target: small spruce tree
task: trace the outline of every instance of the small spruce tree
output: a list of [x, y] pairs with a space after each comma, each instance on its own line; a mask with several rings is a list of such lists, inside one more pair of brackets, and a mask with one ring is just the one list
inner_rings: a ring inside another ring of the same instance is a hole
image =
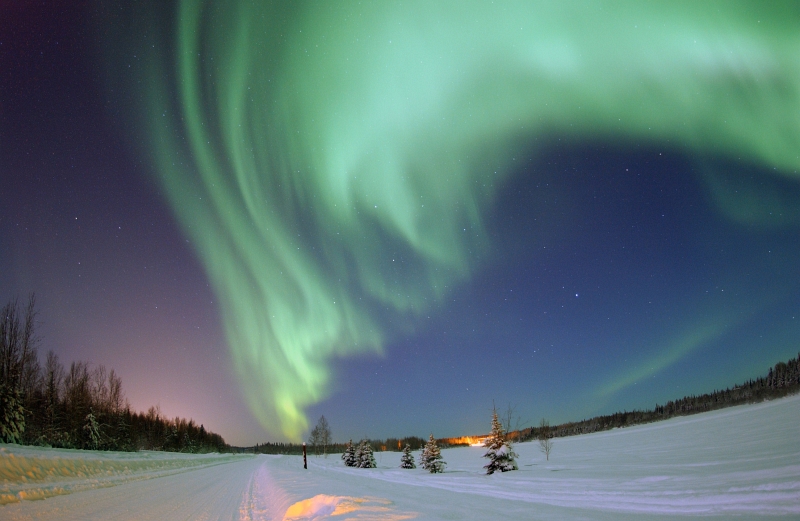
[[376, 462], [374, 457], [372, 447], [367, 439], [361, 441], [358, 451], [359, 455], [357, 466], [361, 468], [376, 468], [377, 466]]
[[406, 469], [412, 469], [416, 468], [413, 456], [411, 452], [411, 448], [409, 444], [406, 444], [403, 450], [403, 453], [401, 459], [401, 463], [400, 467]]
[[446, 463], [442, 458], [439, 447], [437, 446], [436, 441], [432, 434], [431, 434], [420, 458], [422, 468], [432, 473], [443, 473]]
[[345, 466], [352, 467], [356, 467], [356, 448], [353, 444], [352, 440], [350, 440], [347, 445], [346, 449], [342, 456]]
[[494, 409], [492, 419], [492, 430], [490, 435], [483, 444], [488, 450], [483, 456], [490, 459], [489, 463], [484, 466], [487, 474], [492, 474], [496, 471], [504, 472], [519, 469], [515, 460], [517, 456], [512, 449], [511, 445], [507, 440], [501, 424], [499, 422], [496, 409]]

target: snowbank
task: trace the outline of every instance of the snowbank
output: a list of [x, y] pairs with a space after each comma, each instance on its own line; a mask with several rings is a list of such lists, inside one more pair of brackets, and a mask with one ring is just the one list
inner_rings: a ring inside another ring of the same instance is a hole
[[149, 479], [185, 471], [189, 469], [217, 465], [234, 460], [239, 456], [214, 454], [200, 455], [144, 451], [135, 453], [90, 451], [33, 447], [0, 444], [0, 505], [28, 499], [38, 499], [67, 494], [86, 489], [112, 486], [142, 479]]

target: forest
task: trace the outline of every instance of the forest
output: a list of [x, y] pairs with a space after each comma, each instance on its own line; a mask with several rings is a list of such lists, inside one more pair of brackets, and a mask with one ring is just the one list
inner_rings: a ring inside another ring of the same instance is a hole
[[86, 362], [72, 362], [67, 369], [52, 351], [47, 354], [43, 365], [39, 362], [37, 337], [35, 331], [35, 296], [31, 297], [23, 310], [15, 299], [0, 309], [0, 442], [65, 448], [130, 451], [151, 450], [186, 452], [223, 452], [230, 449], [220, 435], [207, 431], [203, 425], [196, 425], [193, 420], [164, 418], [158, 407], [152, 407], [145, 413], [133, 412], [124, 396], [121, 379], [113, 369], [107, 370], [102, 364], [92, 367]]
[[577, 435], [665, 420], [674, 417], [701, 413], [732, 406], [774, 399], [800, 392], [800, 352], [797, 357], [785, 362], [779, 362], [773, 367], [769, 369], [766, 375], [723, 390], [718, 390], [697, 396], [693, 395], [670, 401], [662, 405], [656, 404], [653, 409], [618, 412], [608, 415], [598, 416], [580, 421], [544, 427], [547, 432], [543, 432], [541, 427], [530, 427], [510, 434], [519, 441], [526, 441], [547, 438]]

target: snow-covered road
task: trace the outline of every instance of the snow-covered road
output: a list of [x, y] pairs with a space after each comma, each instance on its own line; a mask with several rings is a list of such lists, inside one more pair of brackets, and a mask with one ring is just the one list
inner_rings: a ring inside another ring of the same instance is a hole
[[462, 448], [443, 451], [448, 471], [440, 475], [398, 468], [400, 453], [376, 453], [379, 469], [353, 469], [344, 467], [337, 456], [309, 459], [309, 470], [303, 470], [301, 458], [292, 456], [136, 454], [69, 451], [0, 445], [0, 512], [1, 520], [208, 520], [357, 519], [361, 520], [440, 519], [629, 519], [672, 517], [742, 517], [748, 519], [779, 516], [800, 519], [800, 395], [776, 401], [734, 408], [642, 426], [556, 440], [548, 463], [534, 443], [518, 444], [520, 471], [489, 476], [482, 474], [482, 448]]
[[[230, 459], [218, 464], [196, 465], [174, 468], [167, 471], [155, 470], [118, 475], [101, 473], [75, 482], [71, 480], [56, 480], [55, 495], [39, 501], [29, 500], [0, 507], [0, 519], [107, 520], [127, 519], [148, 520], [195, 519], [236, 519], [241, 505], [242, 493], [248, 488], [251, 478], [262, 462], [253, 457]], [[37, 492], [21, 496], [35, 498], [49, 495], [47, 483], [39, 483], [39, 487], [23, 488]]]

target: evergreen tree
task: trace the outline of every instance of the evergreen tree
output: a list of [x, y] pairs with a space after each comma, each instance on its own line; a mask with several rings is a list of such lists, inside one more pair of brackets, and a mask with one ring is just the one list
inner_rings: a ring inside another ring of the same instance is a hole
[[184, 431], [181, 451], [184, 452], [193, 453], [195, 452], [194, 445], [189, 435], [188, 431]]
[[403, 454], [401, 458], [401, 463], [400, 467], [406, 469], [412, 469], [416, 468], [413, 456], [411, 452], [411, 448], [409, 444], [406, 444], [403, 450]]
[[320, 429], [318, 424], [309, 434], [308, 444], [313, 448], [315, 455], [319, 455], [318, 449], [320, 438]]
[[501, 424], [498, 419], [496, 409], [494, 409], [492, 419], [492, 428], [491, 433], [484, 443], [484, 446], [489, 450], [483, 455], [491, 461], [484, 467], [487, 471], [486, 474], [492, 474], [496, 471], [506, 472], [512, 470], [519, 470], [515, 459], [518, 455], [513, 452], [511, 445], [507, 440]]
[[5, 305], [0, 311], [0, 440], [9, 443], [23, 443], [26, 425], [25, 417], [31, 415], [32, 393], [39, 378], [39, 369], [36, 346], [38, 339], [34, 333], [35, 319], [35, 299], [32, 293], [23, 317], [16, 300]]
[[443, 460], [439, 448], [436, 443], [436, 441], [432, 434], [431, 434], [420, 457], [421, 465], [422, 468], [432, 473], [443, 473], [446, 464]]
[[419, 466], [424, 469], [427, 469], [426, 465], [428, 456], [427, 453], [427, 444], [421, 447], [421, 454], [420, 452], [418, 463], [419, 461]]
[[101, 437], [100, 426], [91, 407], [89, 412], [86, 416], [83, 428], [87, 442], [88, 447], [94, 450], [98, 450], [101, 442]]
[[345, 465], [349, 467], [355, 467], [357, 462], [356, 455], [356, 448], [353, 444], [352, 440], [350, 440], [347, 445], [346, 449], [342, 455], [343, 460]]
[[374, 457], [372, 447], [367, 439], [361, 441], [358, 451], [359, 455], [357, 462], [357, 466], [360, 468], [376, 468], [377, 466], [376, 462]]
[[353, 459], [353, 467], [359, 467], [361, 459], [364, 443], [363, 438], [355, 448]]
[[20, 443], [25, 427], [24, 408], [20, 390], [4, 384], [0, 384], [0, 441], [7, 443]]

